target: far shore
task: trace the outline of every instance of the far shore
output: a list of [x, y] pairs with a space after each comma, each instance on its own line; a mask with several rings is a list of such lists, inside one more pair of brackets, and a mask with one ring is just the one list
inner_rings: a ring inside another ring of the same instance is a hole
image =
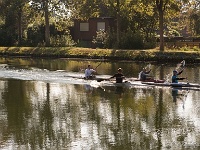
[[160, 52], [158, 49], [138, 50], [133, 50], [111, 49], [100, 49], [98, 48], [94, 49], [90, 48], [72, 47], [0, 47], [0, 55], [3, 57], [39, 57], [60, 58], [74, 58], [95, 59], [103, 59], [118, 60], [139, 61], [175, 61], [186, 60], [189, 62], [200, 62], [200, 50], [188, 50], [184, 51], [178, 50], [165, 50], [164, 52]]

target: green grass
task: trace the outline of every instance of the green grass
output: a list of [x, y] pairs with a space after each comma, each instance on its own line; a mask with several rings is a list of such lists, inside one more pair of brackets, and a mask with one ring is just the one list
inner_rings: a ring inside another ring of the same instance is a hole
[[97, 59], [100, 58], [110, 59], [129, 60], [138, 60], [145, 61], [143, 60], [161, 61], [172, 60], [176, 59], [178, 61], [183, 59], [191, 61], [198, 61], [199, 63], [200, 57], [200, 49], [195, 48], [189, 49], [190, 48], [175, 49], [171, 50], [167, 49], [163, 52], [160, 52], [157, 47], [157, 49], [139, 50], [135, 50], [103, 49], [93, 49], [89, 48], [73, 47], [0, 47], [0, 55], [18, 56], [45, 57], [54, 57], [83, 58]]

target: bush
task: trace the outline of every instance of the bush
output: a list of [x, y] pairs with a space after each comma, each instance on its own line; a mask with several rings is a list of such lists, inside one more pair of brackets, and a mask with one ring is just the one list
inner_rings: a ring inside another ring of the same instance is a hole
[[108, 37], [107, 33], [103, 30], [98, 31], [96, 33], [96, 37], [94, 37], [92, 43], [93, 43], [97, 46], [96, 47], [100, 48], [104, 48], [106, 42], [108, 38]]
[[156, 38], [154, 37], [150, 37], [146, 39], [145, 40], [144, 45], [144, 49], [152, 49], [156, 47]]
[[144, 47], [144, 37], [138, 32], [134, 33], [133, 31], [129, 30], [127, 32], [121, 33], [120, 39], [119, 48], [126, 49], [143, 49]]
[[14, 29], [10, 27], [4, 26], [6, 25], [1, 25], [0, 28], [0, 45], [3, 46], [15, 46], [16, 44], [17, 38], [17, 34], [16, 34]]
[[45, 32], [44, 25], [39, 25], [37, 26], [33, 26], [28, 28], [27, 33], [27, 42], [29, 46], [36, 46], [44, 44], [45, 38], [45, 34], [44, 34]]
[[103, 48], [116, 48], [118, 47], [117, 44], [116, 32], [112, 31], [110, 29], [106, 32], [103, 30], [98, 31], [96, 32], [97, 34], [95, 38], [94, 36], [92, 43], [96, 46], [94, 47]]
[[[51, 46], [71, 46], [75, 45], [75, 44], [71, 37], [68, 33], [68, 32], [64, 30], [62, 31], [57, 30], [54, 24], [50, 25], [50, 40]], [[40, 45], [40, 46], [44, 45], [45, 41], [45, 28], [44, 24], [40, 24], [42, 25], [37, 25], [29, 27], [27, 31], [27, 42], [29, 46], [36, 46]]]
[[52, 46], [74, 46], [75, 44], [75, 43], [72, 39], [70, 35], [60, 35], [62, 36], [57, 35], [56, 36], [52, 36], [50, 39], [51, 42], [50, 42]]

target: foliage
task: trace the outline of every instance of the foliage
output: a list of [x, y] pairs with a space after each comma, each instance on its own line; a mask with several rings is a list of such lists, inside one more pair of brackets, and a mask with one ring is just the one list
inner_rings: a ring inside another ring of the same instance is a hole
[[44, 33], [44, 25], [39, 25], [41, 26], [32, 26], [27, 29], [27, 41], [29, 46], [38, 46], [38, 44], [41, 45], [45, 44], [44, 43], [44, 38], [45, 40]]
[[[104, 33], [97, 33], [97, 37], [94, 37], [94, 42], [100, 44], [99, 47], [110, 48], [140, 49], [153, 48], [155, 47], [155, 40], [154, 38], [156, 33], [165, 34], [168, 36], [175, 36], [180, 35], [182, 29], [186, 29], [196, 36], [200, 35], [200, 13], [199, 8], [200, 2], [197, 0], [151, 0], [153, 1], [145, 0], [71, 0], [0, 0], [0, 7], [1, 11], [0, 18], [0, 44], [6, 46], [20, 45], [33, 46], [44, 45], [46, 41], [53, 42], [49, 45], [57, 46], [68, 45], [72, 45], [74, 44], [69, 35], [69, 27], [73, 25], [73, 19], [79, 19], [86, 20], [92, 17], [107, 17], [107, 16], [116, 18], [116, 27], [111, 31], [109, 30]], [[159, 26], [160, 22], [163, 26]], [[162, 16], [163, 20], [159, 17]]]
[[[57, 27], [56, 29], [56, 25], [52, 24], [50, 26], [50, 34], [51, 46], [70, 46], [75, 45], [75, 44], [68, 32], [64, 31], [66, 30], [59, 31]], [[45, 37], [44, 32], [45, 34], [45, 29], [44, 24], [40, 24], [42, 25], [37, 25], [29, 27], [27, 33], [27, 43], [29, 46], [33, 46], [44, 45]]]
[[95, 33], [97, 34], [96, 37], [94, 37], [92, 42], [96, 45], [98, 46], [96, 47], [102, 48], [106, 48], [104, 47], [108, 39], [108, 37], [107, 33], [103, 30], [100, 30]]
[[145, 37], [145, 34], [143, 32], [139, 31], [135, 32], [130, 29], [125, 32], [121, 33], [120, 40], [119, 48], [132, 49], [144, 49], [155, 48], [156, 42], [155, 43], [155, 38], [153, 37]]
[[109, 29], [107, 32], [107, 36], [104, 46], [104, 48], [117, 48], [118, 46], [117, 40], [117, 36], [116, 32], [112, 29]]
[[200, 35], [200, 8], [199, 10], [200, 6], [200, 1], [195, 0], [191, 0], [190, 3], [188, 3], [185, 7], [186, 10], [187, 8], [187, 11], [185, 11], [184, 15], [186, 22], [185, 22], [187, 26], [189, 31], [190, 31], [192, 36], [196, 36]]
[[144, 47], [143, 39], [144, 39], [142, 34], [140, 32], [136, 32], [136, 33], [130, 30], [129, 30], [126, 32], [122, 33], [120, 37], [121, 37], [120, 40], [119, 48], [132, 49], [143, 49]]
[[[1, 11], [0, 18], [4, 19], [3, 24], [1, 26], [2, 31], [0, 31], [3, 35], [7, 35], [0, 38], [2, 38], [1, 43], [1, 45], [21, 45], [23, 41], [27, 40], [26, 41], [30, 42], [30, 39], [26, 40], [27, 36], [27, 32], [31, 31], [30, 30], [30, 26], [36, 26], [40, 25], [45, 24], [45, 28], [46, 28], [49, 23], [49, 21], [53, 21], [57, 24], [56, 27], [58, 28], [62, 28], [59, 30], [63, 30], [64, 27], [68, 28], [69, 24], [69, 21], [64, 20], [63, 18], [67, 18], [66, 15], [68, 12], [64, 9], [59, 9], [64, 6], [64, 0], [63, 2], [59, 0], [50, 1], [44, 0], [45, 1], [37, 0], [5, 0], [4, 1], [0, 1], [0, 7]], [[41, 35], [35, 39], [31, 39], [31, 41], [36, 41], [41, 42]], [[44, 31], [46, 32], [44, 33], [48, 33], [50, 29]], [[49, 12], [45, 11], [49, 9]], [[46, 12], [48, 13], [45, 17]], [[47, 6], [45, 10], [45, 7], [43, 6]], [[48, 5], [46, 5], [47, 3], [48, 1]], [[45, 38], [47, 34], [45, 34]], [[28, 43], [25, 44], [28, 45]]]
[[144, 42], [144, 49], [152, 49], [156, 48], [156, 39], [153, 35], [153, 37], [149, 37], [145, 39], [147, 40]]
[[66, 47], [64, 46], [69, 47], [70, 45], [70, 47], [75, 45], [76, 43], [75, 44], [70, 35], [55, 35], [57, 36], [53, 36], [50, 38], [51, 42], [51, 46], [62, 47]]

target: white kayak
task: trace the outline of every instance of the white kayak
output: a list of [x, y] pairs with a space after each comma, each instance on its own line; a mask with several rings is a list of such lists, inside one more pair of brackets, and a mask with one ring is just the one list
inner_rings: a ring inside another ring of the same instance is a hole
[[163, 86], [179, 87], [189, 87], [187, 88], [191, 87], [200, 88], [200, 84], [190, 83], [181, 82], [179, 83], [172, 83], [168, 82], [162, 83], [148, 82], [141, 82], [144, 84], [148, 85]]
[[151, 87], [155, 85], [146, 85], [144, 84], [140, 81], [125, 81], [122, 83], [117, 83], [114, 81], [108, 81], [104, 80], [106, 81], [99, 82], [101, 86], [108, 86], [123, 87], [131, 87], [129, 88], [134, 87], [142, 87], [140, 86], [145, 87]]

